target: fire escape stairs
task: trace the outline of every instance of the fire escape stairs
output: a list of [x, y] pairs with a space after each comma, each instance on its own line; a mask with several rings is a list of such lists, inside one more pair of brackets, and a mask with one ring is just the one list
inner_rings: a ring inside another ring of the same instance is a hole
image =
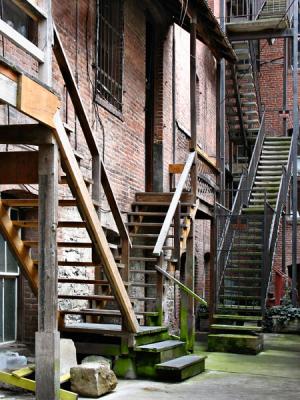
[[[216, 312], [213, 317], [213, 322], [210, 327], [209, 346], [213, 349], [218, 351], [247, 352], [258, 353], [261, 349], [262, 343], [257, 340], [262, 332], [262, 322], [268, 285], [264, 283], [264, 246], [263, 242], [264, 232], [264, 224], [265, 200], [274, 212], [281, 213], [278, 209], [279, 200], [283, 170], [288, 165], [291, 148], [291, 137], [265, 137], [257, 167], [253, 185], [250, 194], [249, 204], [241, 209], [241, 217], [250, 217], [247, 222], [247, 229], [235, 232], [229, 247], [227, 261], [221, 282], [216, 308]], [[242, 348], [234, 345], [239, 339], [242, 344]]]
[[226, 72], [226, 99], [225, 104], [229, 135], [233, 143], [240, 144], [244, 144], [248, 150], [255, 141], [260, 126], [259, 105], [259, 101], [257, 95], [254, 71], [252, 66], [250, 49], [247, 41], [232, 42], [232, 44], [238, 59], [236, 66], [227, 65]]

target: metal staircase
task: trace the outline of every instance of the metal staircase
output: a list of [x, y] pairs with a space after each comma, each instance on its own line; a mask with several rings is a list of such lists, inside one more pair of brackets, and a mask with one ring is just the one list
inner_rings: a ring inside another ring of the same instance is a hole
[[[262, 342], [258, 340], [267, 296], [268, 286], [271, 275], [273, 259], [275, 252], [281, 213], [286, 200], [291, 173], [291, 139], [287, 137], [265, 137], [261, 128], [247, 174], [242, 176], [240, 184], [232, 210], [219, 219], [219, 224], [224, 226], [224, 230], [219, 234], [217, 277], [216, 307], [211, 328], [212, 334], [208, 336], [211, 349], [224, 349], [228, 351], [247, 352], [258, 353], [262, 348]], [[243, 340], [243, 345], [240, 347], [228, 342], [236, 340]]]

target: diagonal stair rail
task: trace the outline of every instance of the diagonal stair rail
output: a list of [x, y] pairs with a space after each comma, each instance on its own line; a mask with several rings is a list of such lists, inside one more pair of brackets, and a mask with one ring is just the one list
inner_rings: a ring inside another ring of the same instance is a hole
[[279, 229], [282, 212], [287, 198], [288, 190], [291, 178], [292, 168], [292, 144], [290, 147], [287, 165], [282, 167], [282, 174], [275, 209], [272, 208], [267, 201], [265, 195], [264, 210], [264, 227], [265, 231], [264, 236], [264, 259], [263, 282], [262, 310], [264, 308], [267, 297], [267, 292], [268, 286], [271, 276], [274, 257], [275, 255]]

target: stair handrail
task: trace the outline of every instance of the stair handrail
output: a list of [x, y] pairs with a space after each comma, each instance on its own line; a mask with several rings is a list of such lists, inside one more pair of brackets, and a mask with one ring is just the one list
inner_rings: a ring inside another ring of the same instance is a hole
[[187, 294], [192, 297], [201, 304], [205, 306], [207, 306], [207, 302], [199, 296], [193, 291], [181, 282], [166, 271], [157, 265], [155, 267], [158, 272], [162, 274], [165, 278], [172, 281], [177, 285]]
[[96, 181], [99, 180], [99, 176], [101, 176], [100, 180], [112, 212], [113, 217], [119, 232], [121, 239], [127, 242], [130, 248], [132, 245], [128, 231], [122, 217], [113, 191], [103, 162], [101, 158], [100, 151], [88, 120], [88, 118], [74, 77], [56, 26], [53, 23], [54, 38], [53, 51], [65, 83], [81, 127], [90, 152], [92, 156], [92, 168], [93, 178], [96, 177]]
[[240, 214], [241, 210], [244, 205], [247, 206], [249, 202], [251, 190], [254, 182], [256, 172], [259, 159], [262, 149], [263, 143], [265, 136], [265, 131], [264, 127], [265, 119], [265, 111], [264, 111], [261, 122], [259, 131], [256, 140], [249, 165], [247, 170], [242, 173], [239, 183], [236, 195], [233, 202], [232, 208], [230, 212], [229, 216], [224, 226], [221, 243], [221, 247], [223, 247], [224, 240], [230, 223], [231, 216]]
[[190, 173], [192, 167], [195, 161], [196, 151], [192, 151], [188, 156], [183, 170], [181, 174], [178, 182], [177, 187], [174, 193], [169, 207], [161, 229], [152, 254], [158, 257], [162, 254], [162, 250], [167, 237], [169, 231], [177, 208], [186, 183]]
[[[234, 230], [230, 229], [232, 217], [240, 214], [243, 206], [248, 206], [251, 192], [254, 182], [257, 168], [262, 150], [265, 134], [264, 124], [265, 118], [265, 111], [262, 117], [260, 128], [256, 140], [249, 165], [248, 170], [242, 173], [236, 195], [231, 210], [226, 219], [221, 237], [220, 243], [217, 247], [216, 258], [216, 280], [215, 295], [217, 300], [229, 256], [230, 250], [234, 235]], [[225, 252], [226, 243], [228, 246], [227, 256], [220, 258]]]
[[[286, 202], [288, 190], [289, 185], [292, 173], [292, 145], [290, 147], [287, 165], [282, 167], [282, 172], [279, 189], [276, 202], [275, 209], [273, 209], [273, 214], [271, 223], [265, 223], [264, 229], [268, 229], [265, 235], [264, 252], [265, 250], [264, 265], [264, 284], [263, 286], [265, 291], [264, 294], [264, 301], [266, 301], [267, 295], [267, 289], [270, 278], [277, 243], [278, 237], [279, 226], [283, 208]], [[268, 207], [271, 207], [265, 199], [265, 215]]]
[[254, 80], [254, 85], [257, 103], [259, 115], [259, 119], [263, 118], [262, 117], [262, 104], [261, 100], [260, 87], [258, 78], [257, 59], [257, 58], [254, 46], [253, 41], [249, 41], [250, 63], [251, 62]]

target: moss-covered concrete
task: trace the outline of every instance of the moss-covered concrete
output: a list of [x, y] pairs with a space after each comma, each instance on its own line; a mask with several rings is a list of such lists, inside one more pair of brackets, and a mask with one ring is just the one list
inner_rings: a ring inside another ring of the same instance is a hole
[[263, 350], [263, 335], [231, 334], [220, 333], [222, 334], [208, 334], [208, 351], [224, 352], [228, 353], [247, 354], [257, 354]]

